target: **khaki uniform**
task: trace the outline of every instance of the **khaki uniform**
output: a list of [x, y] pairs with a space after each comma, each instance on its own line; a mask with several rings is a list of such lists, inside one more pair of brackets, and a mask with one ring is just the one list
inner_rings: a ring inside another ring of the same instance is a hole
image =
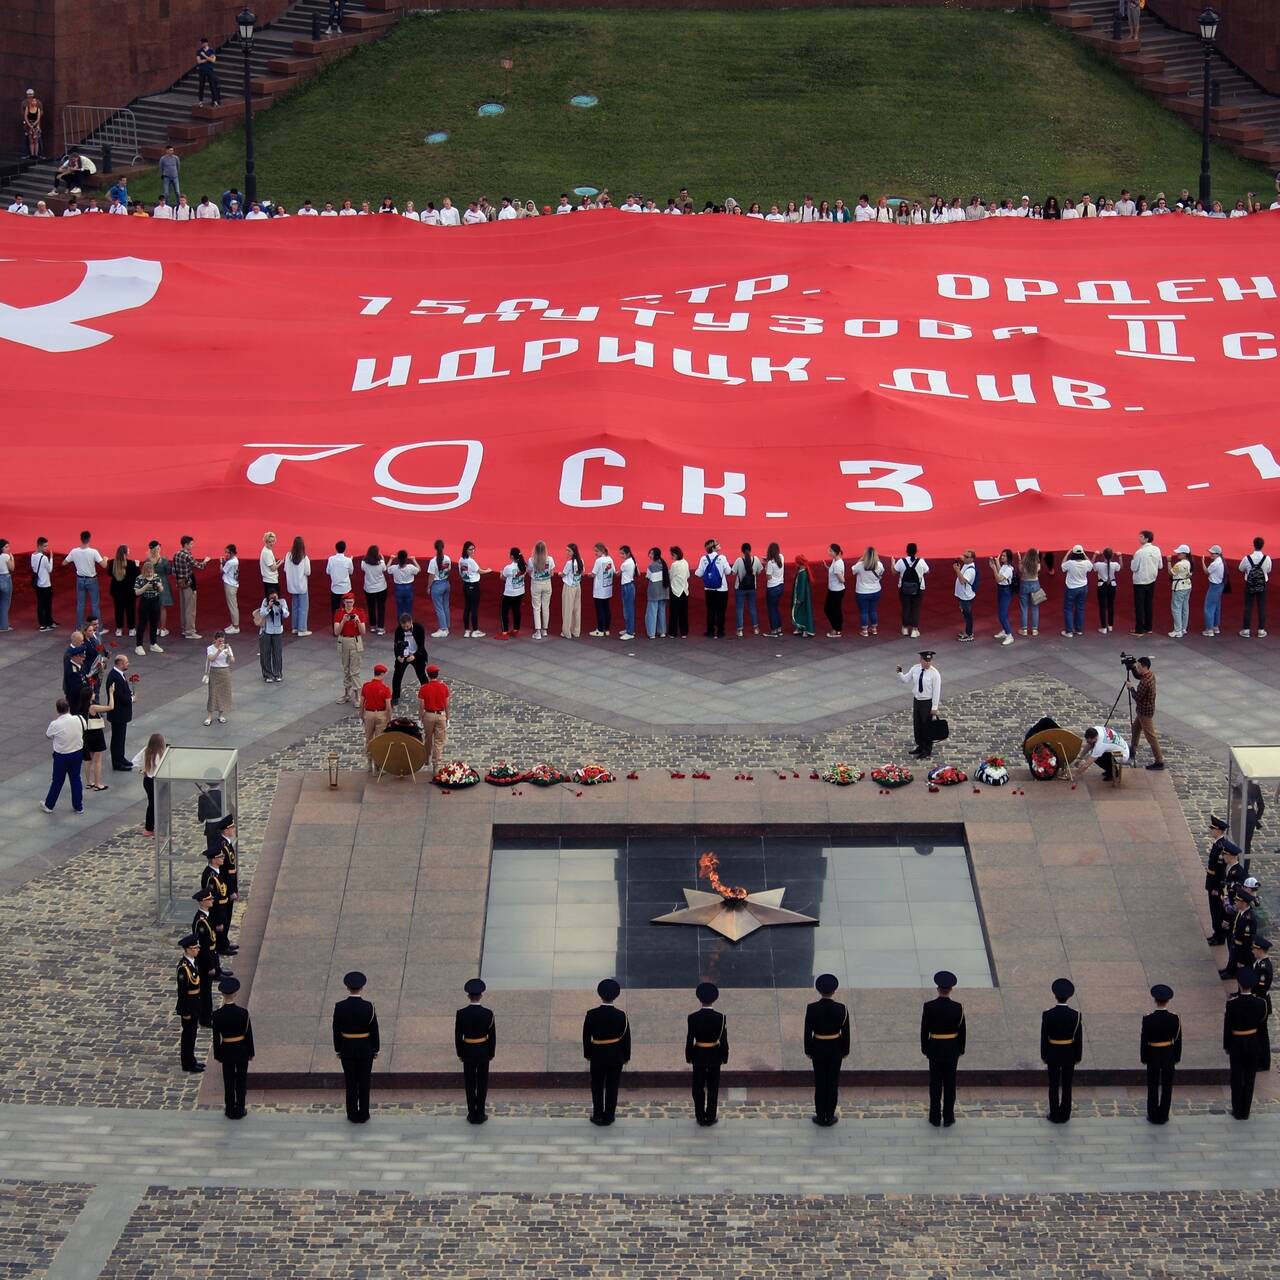
[[363, 636], [339, 636], [337, 640], [339, 656], [343, 672], [343, 699], [358, 703], [363, 650]]

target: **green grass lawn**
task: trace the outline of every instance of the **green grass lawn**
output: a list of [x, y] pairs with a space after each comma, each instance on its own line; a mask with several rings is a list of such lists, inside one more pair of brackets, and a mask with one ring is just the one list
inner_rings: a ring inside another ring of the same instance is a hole
[[[664, 198], [687, 184], [695, 200], [782, 202], [805, 195], [853, 201], [862, 193], [1010, 196], [1109, 192], [1196, 189], [1199, 136], [1071, 38], [1031, 13], [886, 9], [734, 13], [674, 12], [503, 12], [410, 16], [385, 42], [358, 50], [257, 119], [259, 194], [288, 202], [394, 197], [397, 201], [511, 195], [552, 204], [561, 190], [588, 184]], [[182, 164], [183, 189], [194, 198], [243, 183], [243, 134], [237, 130]], [[1269, 173], [1216, 147], [1214, 188], [1224, 199], [1272, 189]], [[479, 119], [475, 108], [489, 100], [506, 102], [505, 116]], [[601, 105], [582, 111], [567, 101], [579, 92], [596, 94]], [[422, 139], [432, 130], [448, 130], [449, 142], [429, 147]], [[508, 94], [500, 58], [514, 58]], [[147, 178], [138, 189], [154, 198], [159, 184]]]

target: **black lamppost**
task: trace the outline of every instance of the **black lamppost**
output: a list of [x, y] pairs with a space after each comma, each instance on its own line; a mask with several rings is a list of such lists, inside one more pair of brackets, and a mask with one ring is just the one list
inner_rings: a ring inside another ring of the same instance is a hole
[[1203, 57], [1202, 153], [1199, 186], [1199, 197], [1206, 214], [1209, 210], [1211, 199], [1210, 147], [1211, 72], [1210, 62], [1220, 21], [1218, 14], [1209, 6], [1199, 15], [1198, 24], [1202, 43]]
[[243, 51], [243, 81], [245, 132], [245, 203], [250, 207], [257, 197], [253, 139], [253, 118], [251, 98], [251, 78], [250, 55], [256, 22], [255, 14], [246, 7], [238, 14], [237, 21], [239, 36]]

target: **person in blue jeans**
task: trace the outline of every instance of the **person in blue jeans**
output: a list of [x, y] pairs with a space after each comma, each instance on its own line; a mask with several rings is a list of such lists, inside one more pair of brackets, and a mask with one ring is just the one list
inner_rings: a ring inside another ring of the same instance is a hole
[[1031, 598], [1040, 591], [1039, 575], [1041, 566], [1040, 556], [1036, 548], [1030, 547], [1022, 555], [1020, 559], [1019, 601], [1021, 624], [1020, 634], [1027, 637], [1029, 628], [1032, 635], [1038, 635], [1039, 617], [1039, 605]]
[[409, 555], [405, 549], [400, 549], [386, 571], [391, 576], [394, 586], [394, 597], [397, 616], [406, 613], [413, 616], [414, 580], [420, 571], [420, 567], [415, 557]]
[[84, 724], [80, 717], [71, 715], [68, 700], [60, 698], [54, 703], [57, 714], [46, 729], [46, 735], [52, 743], [52, 781], [46, 796], [40, 807], [46, 813], [53, 812], [65, 782], [70, 781], [72, 806], [76, 813], [83, 813], [82, 767], [84, 758]]
[[90, 545], [91, 534], [88, 530], [81, 532], [79, 545], [71, 549], [64, 558], [63, 565], [73, 565], [76, 573], [76, 603], [77, 629], [83, 629], [87, 616], [100, 616], [100, 603], [99, 586], [96, 575], [99, 569], [106, 567], [106, 562], [97, 549]]
[[[1206, 636], [1215, 636], [1219, 634], [1221, 621], [1221, 602], [1224, 590], [1225, 564], [1222, 558], [1222, 547], [1215, 543], [1202, 558], [1202, 563], [1205, 570], [1207, 583], [1203, 608], [1204, 618], [1204, 628], [1202, 634]], [[4, 549], [0, 546], [0, 557]]]
[[771, 542], [767, 549], [764, 569], [766, 582], [765, 598], [769, 627], [769, 635], [774, 637], [781, 636], [783, 624], [780, 604], [785, 588], [785, 570], [783, 557], [778, 542]]
[[1012, 549], [1006, 548], [1000, 552], [998, 559], [990, 557], [989, 562], [997, 588], [997, 608], [1000, 631], [994, 636], [1005, 645], [1014, 643], [1010, 614], [1011, 605], [1016, 588], [1017, 571], [1016, 558]]
[[739, 638], [744, 634], [744, 618], [748, 616], [754, 633], [759, 634], [757, 598], [757, 578], [763, 571], [763, 565], [759, 558], [753, 555], [751, 544], [744, 541], [740, 548], [741, 553], [732, 566], [735, 582], [736, 633]]
[[1065, 579], [1063, 611], [1064, 620], [1062, 634], [1068, 637], [1084, 636], [1085, 614], [1088, 589], [1089, 575], [1093, 570], [1093, 563], [1085, 553], [1082, 544], [1075, 544], [1062, 562], [1060, 570]]
[[445, 541], [438, 538], [434, 544], [434, 555], [428, 562], [427, 571], [430, 582], [430, 595], [437, 622], [437, 629], [433, 634], [433, 638], [447, 637], [450, 629], [450, 613], [451, 595], [450, 576], [452, 568], [451, 559], [445, 554]]
[[627, 544], [620, 544], [620, 561], [618, 574], [623, 615], [623, 629], [619, 638], [624, 641], [634, 639], [636, 614], [635, 605], [636, 595], [635, 578], [637, 567], [632, 550]]
[[0, 632], [6, 632], [10, 630], [9, 614], [12, 596], [15, 563], [13, 555], [9, 550], [9, 540], [0, 538]]
[[669, 567], [659, 547], [651, 547], [649, 551], [646, 575], [647, 579], [646, 604], [646, 633], [649, 639], [663, 638], [667, 636], [668, 605], [670, 592], [670, 576]]

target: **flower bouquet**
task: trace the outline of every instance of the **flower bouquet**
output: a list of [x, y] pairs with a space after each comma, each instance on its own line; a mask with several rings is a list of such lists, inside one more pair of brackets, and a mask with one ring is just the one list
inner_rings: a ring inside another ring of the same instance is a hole
[[904, 786], [912, 782], [913, 776], [910, 770], [901, 765], [887, 764], [871, 770], [871, 779], [883, 788], [895, 788]]
[[1009, 783], [1010, 777], [1003, 758], [996, 754], [985, 759], [979, 766], [975, 774], [978, 781], [990, 786], [1002, 786]]
[[848, 786], [856, 783], [865, 776], [864, 772], [846, 763], [838, 763], [830, 766], [821, 776], [824, 781], [837, 786]]
[[485, 782], [495, 786], [512, 786], [526, 778], [526, 773], [508, 761], [500, 760], [494, 762], [489, 768], [485, 775]]
[[595, 785], [612, 782], [615, 780], [612, 774], [602, 766], [595, 764], [587, 764], [573, 771], [571, 778], [573, 782], [579, 785]]
[[543, 787], [549, 787], [570, 781], [568, 776], [550, 764], [540, 763], [527, 773], [525, 780], [536, 786]]
[[928, 775], [929, 782], [940, 787], [962, 784], [968, 780], [966, 773], [953, 766], [941, 766], [930, 771]]
[[477, 785], [480, 781], [480, 774], [466, 761], [454, 761], [442, 767], [434, 774], [432, 781], [439, 786], [452, 789], [462, 789]]
[[1052, 780], [1058, 775], [1062, 767], [1062, 761], [1054, 748], [1047, 743], [1043, 743], [1031, 752], [1029, 765], [1032, 776], [1037, 780]]

